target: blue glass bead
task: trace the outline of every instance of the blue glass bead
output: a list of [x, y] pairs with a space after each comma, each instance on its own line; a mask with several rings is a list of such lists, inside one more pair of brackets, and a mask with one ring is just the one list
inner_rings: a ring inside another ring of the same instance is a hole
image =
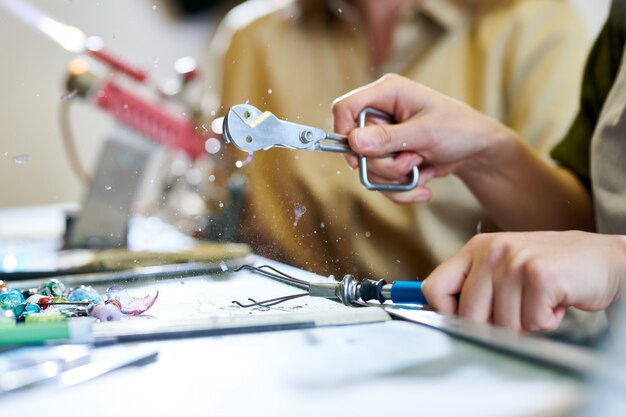
[[65, 287], [63, 283], [56, 279], [51, 279], [44, 283], [39, 289], [39, 293], [45, 295], [54, 297], [65, 296]]
[[29, 314], [36, 313], [40, 313], [41, 309], [37, 304], [33, 304], [23, 303], [14, 308], [14, 312], [16, 319], [20, 320], [24, 318]]
[[14, 288], [10, 288], [9, 290], [3, 293], [0, 293], [0, 309], [8, 310], [12, 310], [20, 304], [25, 302], [24, 298], [20, 290]]
[[71, 302], [90, 302], [95, 304], [99, 303], [103, 301], [103, 299], [93, 287], [81, 285], [80, 287], [73, 290], [69, 293], [68, 300]]

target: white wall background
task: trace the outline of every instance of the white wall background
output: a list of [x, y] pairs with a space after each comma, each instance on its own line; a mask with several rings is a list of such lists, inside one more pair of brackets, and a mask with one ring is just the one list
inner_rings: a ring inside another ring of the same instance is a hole
[[[72, 201], [79, 201], [82, 197], [82, 187], [72, 174], [63, 151], [59, 132], [58, 109], [64, 91], [63, 84], [67, 63], [73, 56], [59, 47], [48, 38], [27, 27], [0, 7], [0, 207]], [[86, 33], [101, 36], [108, 48], [137, 64], [151, 70], [157, 78], [166, 78], [173, 75], [172, 64], [180, 56], [193, 55], [203, 62], [215, 22], [211, 16], [182, 20], [171, 17], [164, 0], [30, 0], [31, 4], [41, 8], [60, 21], [79, 27]], [[93, 168], [100, 144], [111, 127], [112, 120], [99, 110], [83, 105], [72, 109], [73, 125], [81, 157], [89, 168]], [[608, 0], [571, 0], [579, 7], [592, 32], [596, 33], [606, 15]], [[204, 71], [211, 71], [210, 65], [204, 65]]]

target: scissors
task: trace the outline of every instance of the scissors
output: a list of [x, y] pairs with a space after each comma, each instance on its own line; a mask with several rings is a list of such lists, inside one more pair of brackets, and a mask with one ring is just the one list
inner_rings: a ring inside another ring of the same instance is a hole
[[[419, 181], [419, 170], [417, 166], [412, 169], [408, 183], [397, 184], [372, 182], [369, 178], [367, 166], [368, 158], [353, 151], [349, 146], [346, 136], [327, 132], [321, 129], [278, 119], [275, 115], [267, 111], [263, 112], [250, 104], [238, 104], [228, 109], [223, 124], [223, 132], [226, 143], [232, 143], [240, 149], [250, 153], [275, 147], [343, 153], [357, 155], [359, 159], [359, 172], [360, 180], [364, 187], [370, 190], [397, 192], [408, 191], [415, 188]], [[389, 114], [373, 108], [365, 108], [359, 113], [357, 121], [359, 128], [365, 126], [366, 118], [372, 116], [389, 121], [394, 121]], [[388, 154], [381, 157], [392, 157], [396, 154]]]

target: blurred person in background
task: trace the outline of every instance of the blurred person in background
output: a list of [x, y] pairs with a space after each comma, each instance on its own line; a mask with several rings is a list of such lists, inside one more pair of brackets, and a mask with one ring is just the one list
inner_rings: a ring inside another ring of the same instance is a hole
[[[352, 1], [314, 0], [252, 0], [234, 8], [224, 20], [214, 41], [213, 50], [222, 63], [221, 80], [210, 86], [207, 110], [223, 115], [229, 106], [247, 102], [287, 120], [333, 130], [329, 105], [335, 97], [374, 80], [386, 72], [396, 72], [464, 102], [519, 132], [535, 150], [548, 159], [548, 151], [565, 133], [577, 109], [579, 84], [588, 43], [586, 32], [571, 5], [566, 0], [429, 0], [356, 0]], [[340, 154], [275, 149], [256, 153], [250, 163], [242, 168], [249, 186], [239, 238], [251, 244], [256, 253], [322, 274], [354, 274], [395, 280], [424, 278], [433, 268], [461, 248], [475, 233], [496, 229], [484, 210], [459, 179], [451, 177], [430, 182], [434, 197], [430, 203], [400, 206], [361, 186], [357, 173], [347, 168]], [[248, 157], [230, 147], [225, 151], [233, 161]]]

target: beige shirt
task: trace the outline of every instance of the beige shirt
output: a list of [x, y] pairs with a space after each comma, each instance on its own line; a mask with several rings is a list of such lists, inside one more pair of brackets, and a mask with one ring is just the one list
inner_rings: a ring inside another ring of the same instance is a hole
[[[228, 15], [216, 37], [216, 49], [224, 51], [221, 92], [216, 88], [209, 92], [221, 97], [221, 114], [229, 106], [247, 101], [282, 118], [327, 129], [332, 127], [330, 105], [334, 98], [378, 78], [383, 72], [394, 71], [463, 101], [519, 131], [544, 156], [566, 130], [577, 108], [582, 63], [588, 49], [588, 38], [572, 7], [564, 0], [523, 0], [507, 2], [477, 16], [447, 0], [431, 0], [405, 17], [397, 29], [392, 58], [381, 68], [372, 67], [365, 38], [349, 12], [338, 11], [338, 23], [322, 31], [303, 29], [289, 1], [247, 1]], [[341, 156], [330, 153], [274, 149], [255, 153], [252, 162], [240, 170], [247, 175], [249, 191], [241, 237], [260, 254], [326, 275], [352, 273], [394, 280], [423, 278], [439, 263], [456, 252], [474, 233], [494, 229], [486, 214], [464, 185], [455, 177], [432, 180], [433, 202], [402, 207], [361, 186], [356, 172], [349, 169]]]

